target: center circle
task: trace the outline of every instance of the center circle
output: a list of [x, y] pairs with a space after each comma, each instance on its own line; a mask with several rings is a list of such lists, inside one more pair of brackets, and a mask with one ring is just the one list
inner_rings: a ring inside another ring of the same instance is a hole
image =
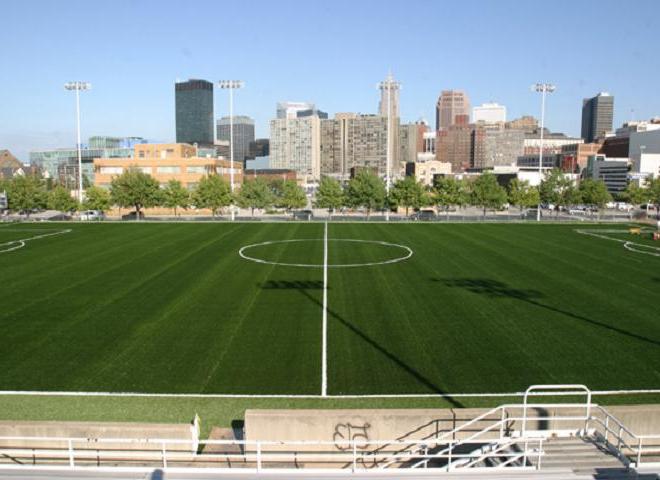
[[[400, 262], [408, 259], [413, 255], [413, 251], [407, 246], [388, 242], [373, 240], [351, 239], [327, 239], [327, 243], [369, 244], [397, 251], [399, 252], [395, 255], [380, 261], [347, 263], [332, 264], [328, 263], [327, 268], [349, 268], [391, 264]], [[305, 243], [319, 242], [323, 243], [324, 239], [291, 239], [287, 240], [277, 240], [258, 243], [247, 245], [239, 249], [239, 255], [243, 258], [250, 261], [263, 264], [293, 267], [324, 268], [324, 263], [306, 263], [280, 262], [268, 259], [266, 254], [259, 256], [255, 251], [262, 247], [285, 244], [298, 243], [304, 244]]]

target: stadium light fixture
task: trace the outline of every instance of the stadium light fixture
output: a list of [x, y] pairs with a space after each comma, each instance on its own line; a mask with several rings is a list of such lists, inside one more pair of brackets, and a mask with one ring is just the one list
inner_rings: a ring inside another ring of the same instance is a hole
[[[546, 94], [553, 93], [556, 89], [555, 85], [548, 83], [537, 83], [531, 87], [534, 92], [541, 93], [542, 98], [541, 105], [541, 120], [540, 131], [539, 154], [539, 195], [540, 193], [540, 189], [542, 173], [543, 150], [545, 106]], [[541, 221], [541, 203], [540, 198], [537, 207], [537, 221]]]
[[82, 174], [82, 162], [81, 141], [80, 118], [80, 102], [79, 97], [80, 91], [86, 91], [91, 89], [91, 82], [74, 81], [72, 82], [68, 82], [64, 84], [64, 88], [67, 90], [76, 92], [76, 106], [77, 128], [77, 145], [78, 167], [78, 198], [80, 205], [83, 201], [82, 193], [83, 189]]
[[[401, 86], [400, 82], [396, 82], [390, 72], [385, 81], [379, 83], [378, 87], [381, 91], [386, 90], [387, 92], [387, 133], [386, 140], [387, 144], [386, 163], [386, 193], [389, 198], [391, 178], [390, 171], [390, 167], [392, 159], [391, 136], [391, 94], [392, 90], [399, 90]], [[386, 207], [386, 221], [389, 221], [389, 207]]]
[[[244, 82], [240, 80], [220, 80], [218, 83], [219, 88], [229, 90], [229, 108], [230, 130], [230, 188], [233, 195], [234, 189], [234, 147], [233, 143], [234, 139], [233, 134], [233, 93], [234, 89], [239, 89], [244, 86]], [[231, 213], [231, 219], [234, 220], [235, 216], [233, 201], [230, 207]]]

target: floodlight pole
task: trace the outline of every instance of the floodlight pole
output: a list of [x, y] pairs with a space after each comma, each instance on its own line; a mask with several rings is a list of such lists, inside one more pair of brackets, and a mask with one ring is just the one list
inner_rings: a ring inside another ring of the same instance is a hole
[[83, 201], [82, 191], [83, 193], [82, 170], [81, 134], [80, 121], [80, 103], [79, 94], [81, 90], [87, 90], [91, 89], [91, 84], [86, 82], [77, 81], [73, 82], [69, 82], [64, 85], [65, 89], [75, 91], [76, 101], [77, 136], [77, 146], [78, 168], [78, 200], [81, 205]]
[[537, 83], [532, 88], [535, 92], [540, 92], [542, 97], [541, 106], [541, 120], [540, 131], [539, 154], [539, 165], [538, 169], [539, 175], [539, 201], [537, 207], [537, 221], [541, 221], [541, 205], [540, 196], [542, 172], [543, 152], [544, 128], [545, 108], [546, 94], [554, 92], [556, 88], [555, 85], [547, 83]]
[[[237, 80], [222, 80], [218, 83], [220, 88], [229, 90], [229, 109], [230, 131], [230, 189], [233, 196], [234, 191], [234, 150], [233, 139], [234, 141], [233, 132], [233, 90], [244, 87], [244, 82]], [[231, 220], [235, 220], [235, 212], [233, 202], [233, 198], [231, 207], [230, 205], [231, 215]]]

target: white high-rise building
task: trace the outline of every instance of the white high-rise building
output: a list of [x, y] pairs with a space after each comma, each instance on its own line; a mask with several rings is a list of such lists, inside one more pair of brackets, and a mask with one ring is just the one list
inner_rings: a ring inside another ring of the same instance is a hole
[[276, 119], [293, 119], [297, 117], [297, 113], [301, 111], [310, 110], [315, 110], [316, 108], [314, 103], [306, 102], [281, 102], [277, 104], [277, 110]]
[[495, 103], [485, 103], [481, 105], [473, 107], [473, 122], [476, 123], [480, 121], [487, 123], [502, 123], [506, 122], [506, 107]]
[[320, 178], [320, 120], [318, 116], [311, 116], [299, 118], [287, 118], [271, 120], [270, 125], [270, 168], [296, 170], [298, 175], [308, 180], [315, 180]]

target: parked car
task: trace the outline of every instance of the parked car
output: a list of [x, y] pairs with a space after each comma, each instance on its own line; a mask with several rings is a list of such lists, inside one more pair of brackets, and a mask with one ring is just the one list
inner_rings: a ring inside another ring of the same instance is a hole
[[[127, 214], [121, 216], [122, 220], [137, 220], [138, 216], [136, 211], [132, 211]], [[145, 212], [140, 212], [139, 215], [139, 219], [141, 220], [145, 218], [144, 213]]]
[[301, 210], [297, 211], [293, 211], [293, 219], [296, 220], [305, 220], [310, 221], [313, 217], [313, 212], [310, 210]]
[[80, 221], [100, 221], [105, 219], [105, 215], [103, 211], [95, 210], [80, 211]]
[[416, 220], [427, 221], [435, 219], [437, 216], [436, 212], [432, 210], [422, 210], [418, 212], [416, 212], [409, 217], [413, 220]]

